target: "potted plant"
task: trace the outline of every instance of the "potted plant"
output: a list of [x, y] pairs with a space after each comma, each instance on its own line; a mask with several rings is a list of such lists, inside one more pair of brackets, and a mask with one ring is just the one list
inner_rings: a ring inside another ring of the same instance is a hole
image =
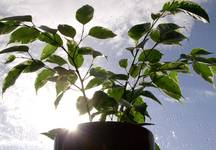
[[[216, 58], [208, 57], [211, 53], [202, 48], [193, 48], [189, 54], [181, 54], [177, 60], [165, 61], [161, 58], [166, 56], [162, 51], [158, 50], [160, 45], [181, 45], [181, 42], [188, 38], [181, 32], [184, 28], [172, 22], [165, 22], [161, 23], [159, 19], [172, 15], [176, 15], [181, 12], [188, 14], [198, 20], [205, 22], [209, 22], [209, 18], [207, 13], [201, 6], [194, 2], [182, 0], [174, 0], [164, 4], [161, 10], [157, 13], [151, 13], [152, 22], [146, 22], [132, 26], [128, 31], [128, 37], [134, 41], [134, 45], [126, 49], [124, 53], [129, 53], [131, 57], [120, 59], [118, 64], [122, 69], [121, 73], [116, 73], [109, 71], [102, 67], [94, 65], [95, 61], [100, 57], [108, 58], [101, 53], [82, 43], [86, 38], [91, 37], [101, 40], [114, 38], [117, 35], [109, 29], [99, 26], [92, 27], [89, 31], [85, 32], [85, 25], [93, 19], [94, 9], [88, 5], [83, 6], [76, 11], [76, 20], [82, 24], [81, 36], [77, 37], [77, 30], [69, 24], [61, 24], [55, 29], [45, 26], [36, 26], [33, 22], [31, 16], [16, 16], [4, 18], [0, 20], [0, 34], [10, 34], [10, 39], [6, 49], [0, 50], [0, 54], [9, 54], [5, 64], [12, 63], [15, 59], [19, 59], [19, 63], [10, 70], [4, 80], [2, 88], [2, 94], [11, 86], [13, 86], [17, 78], [23, 73], [37, 73], [35, 84], [36, 92], [48, 82], [55, 84], [56, 94], [55, 106], [57, 107], [66, 92], [71, 92], [71, 87], [75, 88], [80, 91], [80, 96], [76, 102], [76, 106], [81, 115], [88, 114], [89, 118], [89, 123], [80, 124], [78, 133], [70, 133], [64, 129], [54, 129], [44, 134], [55, 139], [55, 150], [90, 149], [136, 149], [141, 148], [150, 150], [159, 149], [157, 145], [155, 146], [154, 139], [152, 133], [141, 126], [148, 125], [145, 118], [150, 118], [147, 109], [146, 98], [150, 99], [160, 104], [160, 100], [153, 93], [155, 88], [160, 90], [177, 101], [179, 101], [183, 98], [179, 84], [178, 75], [190, 73], [190, 67], [205, 80], [212, 84], [216, 73]], [[29, 49], [29, 45], [36, 40], [42, 41], [45, 45], [41, 52], [40, 58], [34, 58]], [[93, 96], [87, 98], [86, 91], [95, 87], [98, 87]], [[86, 69], [85, 71], [80, 71], [84, 65]], [[59, 50], [65, 54], [59, 55]]]

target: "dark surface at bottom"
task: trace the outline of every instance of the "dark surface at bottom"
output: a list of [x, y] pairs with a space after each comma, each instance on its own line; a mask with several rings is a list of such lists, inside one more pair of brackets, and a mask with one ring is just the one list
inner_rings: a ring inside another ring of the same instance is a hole
[[153, 136], [151, 132], [145, 128], [136, 125], [123, 123], [113, 122], [94, 122], [92, 123], [88, 123], [80, 124], [77, 131], [75, 132], [69, 132], [66, 130], [62, 130], [62, 132], [58, 134], [55, 140], [55, 146], [54, 150], [154, 150], [154, 140]]

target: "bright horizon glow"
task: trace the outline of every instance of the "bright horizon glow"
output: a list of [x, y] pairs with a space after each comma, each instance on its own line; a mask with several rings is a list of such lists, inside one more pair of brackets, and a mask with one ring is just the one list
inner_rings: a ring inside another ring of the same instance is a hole
[[[75, 131], [79, 123], [88, 122], [88, 116], [86, 115], [80, 116], [78, 111], [76, 107], [76, 100], [82, 94], [78, 91], [71, 90], [65, 93], [56, 110], [54, 103], [56, 97], [55, 88], [50, 84], [46, 85], [39, 90], [36, 96], [35, 91], [28, 83], [23, 84], [23, 79], [21, 79], [26, 77], [22, 77], [17, 80], [17, 84], [5, 93], [4, 98], [5, 105], [9, 105], [13, 108], [19, 107], [17, 114], [19, 114], [19, 117], [26, 123], [35, 128], [40, 132], [45, 132], [55, 128], [65, 128], [71, 131]], [[10, 96], [10, 91], [14, 91], [15, 88], [17, 92], [14, 92], [14, 96]], [[87, 94], [92, 95], [94, 91], [90, 90]], [[34, 77], [30, 77], [30, 83]], [[25, 90], [25, 94], [22, 94], [24, 90]], [[19, 85], [22, 86], [23, 87], [19, 87]], [[20, 106], [15, 106], [18, 104]]]

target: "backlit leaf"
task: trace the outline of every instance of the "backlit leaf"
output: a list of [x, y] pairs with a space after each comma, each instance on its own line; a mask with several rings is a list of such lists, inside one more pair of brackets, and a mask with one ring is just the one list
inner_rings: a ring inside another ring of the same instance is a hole
[[19, 25], [15, 22], [11, 21], [7, 21], [7, 22], [2, 23], [4, 22], [0, 22], [0, 35], [5, 34], [7, 34], [11, 32], [17, 28], [18, 26]]
[[155, 49], [147, 49], [149, 50], [144, 50], [139, 56], [138, 60], [141, 61], [148, 61], [152, 63], [154, 63], [159, 62], [162, 57], [163, 54], [159, 51]]
[[53, 129], [47, 132], [43, 133], [41, 133], [41, 134], [46, 136], [53, 140], [54, 140], [57, 135], [61, 133], [62, 133], [63, 129], [59, 128], [55, 128], [57, 129]]
[[38, 60], [31, 60], [24, 62], [28, 65], [27, 66], [24, 71], [24, 73], [29, 73], [34, 72], [42, 68], [43, 66], [44, 68], [44, 63]]
[[38, 74], [36, 79], [35, 82], [35, 86], [36, 92], [47, 83], [48, 79], [54, 76], [55, 72], [53, 70], [47, 69], [42, 70], [39, 74]]
[[109, 78], [110, 76], [109, 72], [108, 72], [104, 69], [100, 67], [94, 67], [96, 68], [92, 68], [90, 71], [90, 75], [102, 80], [105, 80]]
[[190, 72], [189, 67], [189, 65], [182, 62], [167, 62], [163, 64], [157, 69], [161, 71], [163, 70], [172, 71], [176, 71], [180, 72], [189, 73]]
[[9, 56], [8, 56], [5, 62], [5, 64], [7, 64], [13, 62], [16, 58], [16, 56], [15, 55], [11, 55]]
[[152, 79], [154, 84], [155, 84], [160, 88], [168, 95], [177, 100], [180, 100], [181, 96], [182, 98], [181, 90], [179, 86], [179, 82], [178, 84], [174, 78], [173, 80], [170, 76], [164, 75], [155, 75]]
[[75, 34], [76, 36], [76, 31], [72, 26], [64, 24], [62, 24], [58, 26], [58, 28], [59, 32], [65, 36], [72, 38], [74, 38]]
[[12, 21], [25, 22], [32, 22], [32, 16], [28, 15], [24, 15], [26, 16], [17, 16], [7, 17], [0, 20], [1, 21]]
[[36, 40], [39, 35], [39, 31], [37, 29], [30, 27], [22, 27], [20, 28], [19, 28], [16, 30], [11, 34], [9, 43], [20, 43], [25, 44], [30, 43]]
[[121, 59], [119, 62], [120, 67], [125, 68], [127, 68], [128, 64], [128, 60], [126, 59]]
[[10, 47], [0, 51], [0, 54], [6, 53], [17, 52], [28, 52], [29, 48], [26, 46], [13, 46], [11, 47]]
[[56, 34], [57, 30], [58, 29], [54, 29], [47, 26], [41, 25], [43, 26], [38, 27], [44, 31], [54, 34]]
[[190, 0], [186, 1], [181, 1], [179, 4], [178, 8], [181, 10], [185, 11], [195, 18], [204, 22], [210, 22], [209, 17], [206, 11], [198, 4], [192, 1], [188, 1]]
[[194, 64], [193, 62], [193, 67], [194, 71], [202, 77], [202, 78], [211, 83], [213, 83], [213, 78], [214, 80], [213, 76], [213, 72], [212, 72], [210, 67], [206, 64], [199, 62], [195, 62]]
[[10, 70], [4, 79], [2, 89], [2, 93], [4, 93], [9, 87], [14, 85], [15, 82], [20, 75], [26, 67], [28, 65], [24, 64], [20, 64], [16, 66]]
[[117, 104], [116, 100], [109, 96], [105, 93], [102, 91], [96, 91], [94, 94], [93, 99], [92, 97], [93, 106], [99, 111], [103, 111], [101, 112], [106, 111], [104, 112], [108, 111], [112, 111], [113, 109], [113, 111], [117, 110], [118, 105]]
[[70, 82], [68, 81], [67, 76], [60, 76], [57, 78], [56, 85], [56, 95], [60, 95], [58, 94], [64, 91], [70, 86]]
[[112, 87], [112, 88], [108, 90], [108, 95], [113, 98], [117, 101], [121, 101], [120, 100], [122, 97], [124, 93], [124, 88], [120, 86], [114, 86], [116, 87]]
[[173, 23], [162, 23], [157, 26], [158, 30], [164, 33], [166, 32], [175, 31], [180, 28], [183, 28], [178, 25]]
[[60, 36], [56, 33], [57, 34], [53, 34], [46, 32], [42, 32], [38, 37], [39, 40], [51, 45], [59, 47], [62, 46], [63, 42]]
[[89, 5], [84, 5], [84, 6], [78, 9], [76, 13], [76, 18], [80, 23], [84, 25], [90, 21], [91, 20], [92, 20], [94, 14], [94, 10], [93, 7], [92, 7]]
[[78, 51], [78, 47], [76, 42], [72, 40], [67, 42], [69, 56], [68, 54], [68, 61], [69, 61], [71, 65], [76, 66], [78, 68], [80, 68], [82, 65], [84, 61], [84, 59], [83, 55], [79, 54]]
[[63, 91], [63, 92], [59, 94], [56, 98], [54, 102], [54, 103], [56, 110], [58, 106], [64, 95], [65, 91]]
[[60, 66], [61, 66], [67, 63], [67, 61], [63, 58], [60, 56], [56, 55], [53, 55], [49, 56], [46, 60], [46, 62], [57, 64]]
[[144, 96], [150, 98], [161, 105], [162, 104], [154, 94], [151, 93], [153, 92], [147, 91], [143, 91], [142, 94]]
[[81, 115], [82, 115], [88, 112], [89, 111], [91, 111], [92, 107], [91, 101], [84, 97], [85, 96], [82, 96], [78, 97], [76, 104], [76, 107], [80, 114]]
[[86, 86], [85, 90], [86, 88], [86, 90], [89, 89], [96, 87], [102, 84], [104, 82], [102, 80], [97, 78], [94, 78], [90, 80]]
[[142, 24], [138, 24], [134, 26], [131, 28], [130, 29], [128, 32], [128, 36], [132, 38], [133, 40], [138, 41], [144, 34], [148, 32], [151, 26], [151, 23], [146, 23]]
[[206, 50], [202, 48], [196, 48], [192, 49], [192, 50], [190, 54], [194, 56], [199, 55], [208, 55], [213, 53], [209, 52]]
[[134, 78], [136, 78], [138, 76], [140, 67], [136, 65], [132, 65], [132, 66], [129, 71], [129, 74]]
[[47, 44], [43, 49], [43, 51], [42, 51], [40, 59], [42, 60], [45, 59], [53, 54], [57, 49], [57, 47], [49, 44]]
[[89, 35], [96, 38], [101, 39], [105, 39], [112, 38], [116, 36], [117, 35], [110, 30], [106, 28], [99, 26], [94, 26], [96, 27], [92, 27], [89, 32]]
[[204, 9], [197, 3], [192, 1], [186, 0], [182, 0], [184, 1], [174, 1], [165, 3], [163, 7], [163, 11], [167, 11], [173, 14], [180, 12], [184, 12], [190, 15], [194, 18], [204, 22], [210, 22], [209, 17], [205, 9]]

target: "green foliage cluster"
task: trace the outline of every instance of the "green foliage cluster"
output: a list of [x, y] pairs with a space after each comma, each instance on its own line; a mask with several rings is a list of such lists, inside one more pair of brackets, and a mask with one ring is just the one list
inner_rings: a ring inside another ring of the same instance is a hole
[[[65, 92], [69, 91], [73, 88], [77, 88], [82, 94], [77, 100], [76, 106], [81, 115], [88, 113], [91, 122], [95, 116], [100, 115], [100, 121], [106, 121], [108, 116], [117, 118], [117, 121], [139, 124], [144, 124], [146, 117], [150, 117], [147, 110], [146, 98], [161, 104], [160, 100], [154, 94], [152, 88], [159, 89], [169, 96], [178, 101], [182, 98], [182, 94], [178, 78], [179, 73], [185, 74], [190, 73], [191, 68], [205, 80], [210, 83], [213, 84], [216, 73], [216, 59], [208, 56], [212, 53], [202, 48], [193, 48], [189, 54], [181, 54], [178, 60], [166, 62], [161, 61], [164, 56], [163, 52], [158, 49], [160, 45], [179, 45], [187, 38], [182, 32], [183, 27], [171, 22], [165, 22], [158, 24], [159, 20], [170, 15], [175, 15], [181, 12], [188, 14], [198, 20], [205, 22], [209, 22], [209, 18], [207, 13], [201, 6], [194, 2], [185, 0], [174, 0], [164, 4], [163, 8], [157, 13], [151, 13], [152, 22], [146, 22], [132, 26], [128, 31], [128, 36], [134, 41], [134, 45], [125, 49], [125, 53], [130, 53], [132, 57], [119, 60], [119, 66], [126, 72], [123, 74], [119, 74], [109, 71], [104, 68], [98, 66], [94, 66], [95, 59], [99, 56], [103, 58], [103, 54], [91, 47], [83, 46], [83, 42], [86, 38], [91, 37], [101, 40], [114, 38], [117, 35], [109, 29], [99, 26], [95, 26], [91, 28], [85, 36], [85, 25], [89, 23], [93, 18], [94, 14], [94, 9], [87, 4], [76, 11], [76, 19], [82, 26], [81, 36], [78, 41], [74, 40], [77, 35], [77, 30], [69, 24], [61, 24], [55, 29], [45, 26], [36, 27], [32, 21], [32, 16], [16, 16], [4, 18], [0, 20], [0, 34], [10, 34], [10, 39], [8, 45], [12, 44], [15, 45], [7, 48], [0, 51], [0, 54], [10, 54], [4, 64], [10, 63], [17, 59], [25, 60], [12, 68], [8, 73], [4, 80], [2, 91], [4, 93], [9, 87], [13, 86], [17, 78], [23, 73], [30, 73], [35, 72], [38, 74], [35, 81], [35, 86], [36, 92], [48, 82], [54, 82], [56, 90], [56, 99], [54, 103], [57, 108]], [[41, 52], [40, 58], [33, 58], [29, 49], [29, 45], [36, 40], [43, 42], [45, 45]], [[101, 88], [95, 92], [92, 98], [86, 97], [86, 91], [95, 87]], [[85, 73], [80, 74], [80, 68], [86, 64], [90, 64]], [[56, 51], [63, 51], [67, 57], [60, 56]], [[91, 63], [83, 61], [88, 57], [91, 57]], [[24, 56], [20, 58], [16, 54], [21, 52]], [[146, 46], [149, 41], [151, 47]]]

